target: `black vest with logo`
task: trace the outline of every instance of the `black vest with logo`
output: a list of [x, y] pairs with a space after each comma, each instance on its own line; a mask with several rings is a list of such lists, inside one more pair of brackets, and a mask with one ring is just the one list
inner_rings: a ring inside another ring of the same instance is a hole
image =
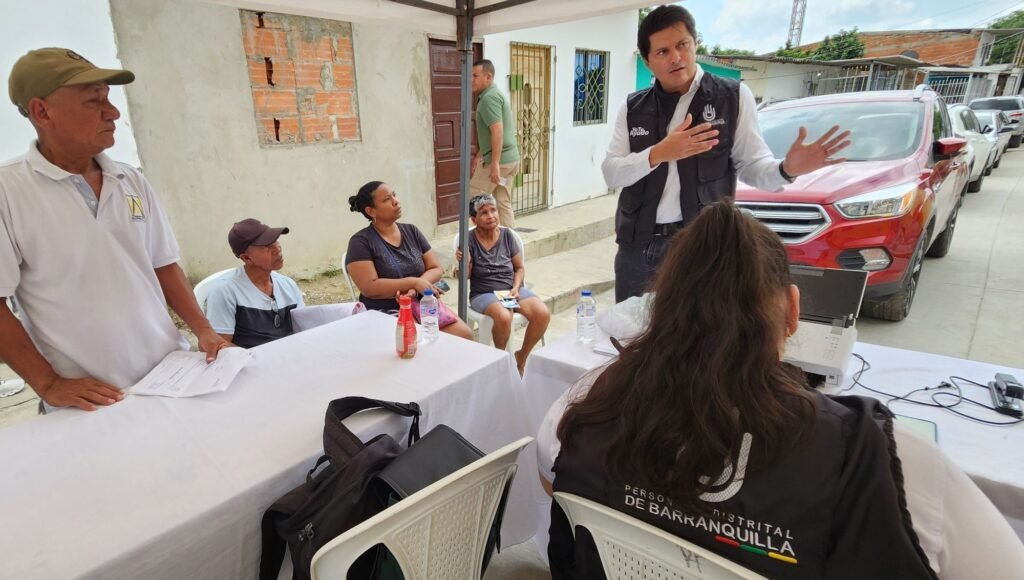
[[[729, 468], [702, 497], [710, 515], [688, 514], [674, 508], [670, 499], [646, 489], [640, 481], [614, 481], [605, 475], [603, 466], [608, 447], [607, 426], [591, 425], [574, 427], [555, 462], [554, 491], [575, 494], [625, 513], [772, 579], [935, 579], [913, 529], [904, 494], [902, 470], [892, 433], [892, 417], [877, 400], [860, 397], [826, 397], [818, 393], [819, 416], [811, 432], [770, 464], [758, 460], [758, 443], [748, 434], [735, 469]], [[575, 539], [561, 508], [553, 501], [548, 552], [553, 579], [605, 579], [593, 539], [585, 529], [577, 528]]]
[[[719, 132], [719, 143], [711, 151], [676, 162], [680, 183], [680, 199], [684, 223], [691, 223], [697, 216], [701, 208], [720, 199], [734, 195], [736, 187], [736, 173], [731, 156], [739, 110], [739, 82], [704, 73], [688, 110], [692, 117], [694, 126], [709, 121]], [[616, 243], [637, 243], [649, 241], [653, 236], [657, 210], [668, 176], [668, 166], [663, 162], [644, 178], [622, 190], [619, 199], [616, 221]], [[627, 128], [629, 135], [631, 152], [640, 152], [656, 144], [666, 137], [669, 123], [676, 110], [680, 95], [665, 93], [657, 83], [650, 88], [631, 94], [627, 99]]]

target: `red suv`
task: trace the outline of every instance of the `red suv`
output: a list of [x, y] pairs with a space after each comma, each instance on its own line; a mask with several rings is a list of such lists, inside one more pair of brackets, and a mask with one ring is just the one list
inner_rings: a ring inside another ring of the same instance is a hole
[[947, 108], [941, 97], [924, 85], [912, 91], [863, 92], [804, 98], [768, 106], [758, 112], [764, 139], [777, 157], [783, 157], [803, 125], [813, 138], [835, 124], [852, 131], [852, 144], [842, 153], [849, 161], [802, 176], [779, 192], [763, 192], [740, 183], [736, 195], [737, 204], [778, 233], [784, 240], [792, 263], [822, 267], [866, 270], [869, 274], [862, 313], [875, 318], [897, 321], [906, 317], [911, 309], [925, 255], [941, 257], [949, 251], [961, 200], [969, 178], [964, 139], [954, 138]]

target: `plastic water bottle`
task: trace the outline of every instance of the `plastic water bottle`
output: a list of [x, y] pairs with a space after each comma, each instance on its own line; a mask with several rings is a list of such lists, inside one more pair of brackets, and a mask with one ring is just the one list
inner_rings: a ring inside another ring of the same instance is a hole
[[596, 331], [596, 303], [590, 290], [583, 290], [577, 305], [577, 339], [582, 342], [589, 343], [594, 340]]
[[417, 347], [417, 329], [413, 317], [411, 307], [411, 298], [408, 296], [401, 296], [399, 300], [400, 307], [395, 336], [395, 344], [397, 353], [400, 358], [406, 359], [410, 359], [415, 356]]
[[433, 342], [437, 339], [439, 330], [438, 321], [438, 300], [434, 295], [432, 289], [426, 289], [420, 301], [420, 321], [422, 328], [422, 343], [429, 343]]

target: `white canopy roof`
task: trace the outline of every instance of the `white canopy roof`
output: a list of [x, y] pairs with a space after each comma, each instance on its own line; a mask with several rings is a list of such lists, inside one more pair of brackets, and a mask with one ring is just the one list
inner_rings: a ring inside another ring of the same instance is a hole
[[[429, 33], [454, 37], [456, 33], [457, 0], [211, 0], [216, 3], [247, 9], [355, 22], [375, 22], [422, 30]], [[477, 36], [575, 20], [649, 6], [657, 1], [651, 0], [476, 0], [475, 7], [474, 36]], [[427, 4], [448, 11], [444, 13], [420, 7]]]

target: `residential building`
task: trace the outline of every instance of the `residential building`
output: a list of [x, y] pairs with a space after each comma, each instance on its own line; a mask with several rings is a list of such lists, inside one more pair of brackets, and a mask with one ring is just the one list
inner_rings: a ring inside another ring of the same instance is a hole
[[[112, 92], [123, 115], [114, 156], [140, 166], [159, 193], [180, 242], [184, 266], [194, 280], [235, 263], [224, 238], [233, 221], [249, 216], [293, 228], [286, 244], [290, 271], [302, 275], [337, 267], [351, 235], [368, 222], [350, 211], [346, 199], [368, 180], [385, 180], [394, 186], [403, 204], [403, 220], [418, 225], [429, 237], [451, 232], [458, 215], [461, 56], [453, 40], [383, 23], [352, 23], [248, 10], [193, 0], [85, 0], [71, 8], [56, 0], [40, 0], [14, 19], [26, 34], [0, 36], [7, 72], [16, 58], [31, 48], [65, 44], [105, 66], [123, 66], [136, 72], [137, 82]], [[478, 38], [476, 53], [495, 62], [497, 86], [512, 98], [524, 172], [514, 182], [513, 200], [520, 212], [535, 211], [609, 193], [599, 170], [617, 111], [635, 85], [636, 10]], [[0, 136], [7, 157], [23, 153], [32, 131], [10, 106], [3, 121], [20, 125], [17, 137]]]

